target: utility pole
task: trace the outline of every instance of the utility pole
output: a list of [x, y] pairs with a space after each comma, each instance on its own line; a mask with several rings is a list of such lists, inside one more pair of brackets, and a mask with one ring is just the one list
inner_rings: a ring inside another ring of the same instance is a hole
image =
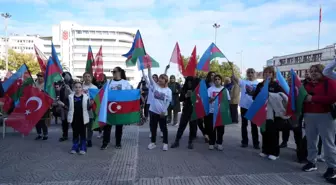
[[216, 45], [217, 33], [217, 29], [220, 28], [220, 24], [214, 23], [213, 26], [214, 29], [215, 27], [215, 43]]
[[6, 53], [5, 57], [6, 67], [6, 71], [8, 71], [8, 44], [9, 40], [7, 31], [8, 23], [8, 19], [12, 17], [11, 16], [9, 13], [2, 13], [1, 16], [4, 17], [5, 23], [5, 45], [6, 49], [5, 47]]

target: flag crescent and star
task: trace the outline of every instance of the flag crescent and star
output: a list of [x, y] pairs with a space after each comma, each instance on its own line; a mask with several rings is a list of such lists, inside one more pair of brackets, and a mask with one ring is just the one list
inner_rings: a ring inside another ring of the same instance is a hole
[[119, 109], [120, 111], [122, 107], [120, 106], [122, 105], [117, 105], [116, 108], [118, 110], [113, 111], [112, 105], [113, 107], [113, 105], [118, 103], [114, 102], [110, 102], [108, 106], [108, 108], [109, 112], [114, 113], [116, 113]]
[[[31, 101], [36, 101], [38, 104], [37, 108], [33, 111], [35, 112], [38, 111], [42, 106], [42, 100], [38, 97], [35, 96], [31, 97], [27, 100], [25, 106], [26, 104], [26, 108]], [[28, 115], [31, 113], [30, 110], [26, 110], [25, 114]]]

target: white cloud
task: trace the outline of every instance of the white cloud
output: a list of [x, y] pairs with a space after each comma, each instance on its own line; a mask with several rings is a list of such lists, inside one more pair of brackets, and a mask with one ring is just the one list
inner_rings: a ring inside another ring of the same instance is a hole
[[[226, 56], [240, 67], [240, 56], [238, 52], [243, 50], [243, 56], [244, 68], [251, 67], [261, 70], [265, 64], [266, 60], [274, 56], [314, 49], [317, 47], [318, 10], [320, 1], [314, 2], [306, 0], [299, 1], [289, 0], [281, 0], [260, 4], [259, 0], [252, 1], [258, 5], [249, 7], [239, 1], [225, 0], [218, 4], [219, 10], [200, 10], [195, 8], [200, 5], [200, 1], [155, 0], [145, 0], [140, 3], [134, 0], [114, 1], [103, 2], [83, 0], [70, 0], [69, 3], [81, 10], [78, 12], [60, 12], [54, 11], [52, 15], [58, 15], [53, 19], [47, 17], [53, 24], [63, 19], [72, 20], [84, 25], [117, 26], [123, 26], [139, 28], [143, 37], [147, 52], [160, 62], [162, 67], [154, 72], [162, 72], [169, 59], [176, 41], [180, 43], [182, 54], [189, 56], [194, 46], [197, 45], [197, 51], [200, 56], [214, 39], [214, 31], [212, 24], [217, 21], [222, 26], [218, 29], [217, 44]], [[11, 30], [19, 32], [38, 33], [43, 32], [50, 33], [51, 25], [39, 25], [39, 22], [47, 22], [42, 17], [40, 21], [22, 24], [13, 20]], [[321, 47], [336, 42], [333, 32], [336, 30], [336, 20], [322, 21], [321, 34]], [[336, 9], [336, 0], [322, 1], [325, 16], [331, 15]], [[106, 12], [113, 6], [122, 10], [126, 14], [117, 16], [118, 20], [105, 17]], [[169, 11], [169, 16], [160, 19], [151, 14], [151, 10], [164, 7], [163, 11]], [[170, 73], [176, 73], [176, 67], [171, 67], [175, 70]]]

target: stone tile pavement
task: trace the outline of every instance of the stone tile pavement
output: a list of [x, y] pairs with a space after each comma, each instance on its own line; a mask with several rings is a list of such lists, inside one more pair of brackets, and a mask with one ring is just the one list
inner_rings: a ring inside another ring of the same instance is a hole
[[[224, 138], [224, 151], [209, 151], [200, 134], [195, 142], [195, 150], [187, 150], [188, 127], [178, 149], [170, 149], [166, 152], [161, 150], [161, 138], [157, 141], [158, 147], [153, 150], [147, 150], [149, 129], [147, 124], [141, 127], [126, 125], [122, 142], [123, 148], [118, 150], [111, 147], [104, 151], [99, 150], [101, 140], [94, 138], [94, 145], [85, 156], [73, 155], [68, 153], [71, 146], [71, 141], [59, 143], [58, 138], [61, 132], [60, 125], [53, 125], [50, 130], [50, 137], [48, 141], [34, 141], [35, 134], [23, 138], [17, 133], [7, 135], [5, 139], [0, 139], [0, 185], [31, 185], [35, 184], [52, 185], [177, 185], [277, 185], [321, 185], [325, 183], [321, 175], [325, 168], [325, 164], [319, 164], [320, 172], [304, 173], [300, 171], [301, 165], [294, 162], [295, 156], [294, 150], [289, 148], [281, 150], [281, 158], [276, 161], [271, 161], [258, 157], [258, 151], [251, 148], [243, 149], [239, 147], [240, 139], [240, 132], [239, 125], [227, 126]], [[169, 126], [169, 141], [173, 142], [178, 127]]]

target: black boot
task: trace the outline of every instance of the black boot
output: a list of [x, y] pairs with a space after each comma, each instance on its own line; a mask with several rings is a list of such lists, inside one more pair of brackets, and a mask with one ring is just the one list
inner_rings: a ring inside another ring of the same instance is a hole
[[179, 143], [180, 142], [176, 141], [171, 145], [171, 148], [178, 148], [179, 147]]
[[193, 143], [189, 142], [191, 143], [188, 143], [188, 149], [193, 149], [194, 148]]

